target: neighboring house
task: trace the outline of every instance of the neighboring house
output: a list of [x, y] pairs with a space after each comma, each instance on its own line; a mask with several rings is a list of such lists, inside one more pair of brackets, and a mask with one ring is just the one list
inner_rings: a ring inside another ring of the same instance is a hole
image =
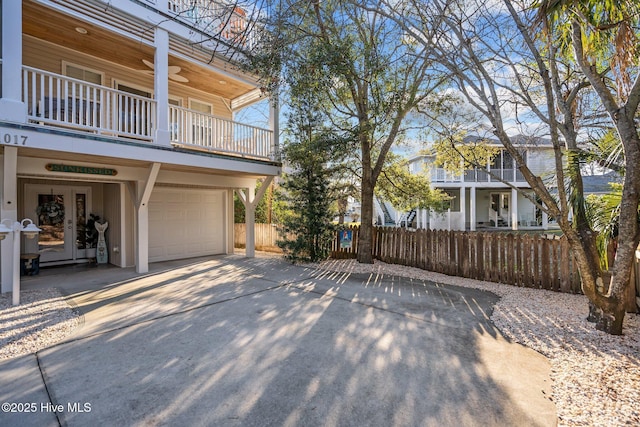
[[599, 174], [583, 174], [583, 189], [585, 196], [590, 195], [596, 195], [601, 196], [612, 192], [612, 183], [622, 183], [623, 181], [622, 177], [615, 172], [609, 171], [608, 172]]
[[[247, 199], [248, 212], [252, 212], [261, 194], [254, 196], [256, 178], [269, 181], [281, 171], [277, 137], [277, 109], [271, 108], [271, 130], [233, 121], [236, 112], [265, 98], [255, 77], [239, 71], [231, 60], [238, 57], [237, 44], [252, 43], [244, 10], [205, 0], [84, 0], [62, 1], [40, 0], [3, 0], [1, 4], [2, 22], [2, 80], [0, 106], [1, 176], [1, 218], [13, 221], [30, 217], [43, 229], [37, 241], [23, 240], [22, 252], [40, 253], [40, 266], [88, 261], [89, 255], [84, 228], [89, 214], [94, 212], [109, 223], [106, 233], [109, 263], [121, 267], [136, 266], [138, 272], [147, 272], [149, 262], [233, 252], [233, 191]], [[9, 290], [13, 271], [12, 238], [2, 241], [2, 292]], [[247, 255], [253, 255], [252, 232], [248, 232]], [[247, 214], [248, 229], [254, 230], [251, 214]]]
[[[481, 169], [466, 170], [462, 175], [456, 175], [434, 165], [435, 155], [420, 155], [409, 160], [410, 168], [413, 173], [429, 173], [432, 187], [440, 189], [451, 196], [448, 209], [443, 213], [428, 212], [422, 209], [415, 213], [414, 225], [419, 228], [456, 230], [505, 229], [517, 230], [522, 229], [547, 229], [556, 225], [548, 219], [546, 214], [536, 207], [522, 192], [534, 194], [518, 169], [514, 158], [503, 148], [487, 167], [491, 173]], [[533, 173], [544, 178], [554, 178], [554, 161], [553, 148], [548, 140], [518, 136], [513, 139], [522, 156]], [[516, 187], [519, 191], [508, 186], [496, 176]], [[502, 147], [496, 140], [495, 147]]]

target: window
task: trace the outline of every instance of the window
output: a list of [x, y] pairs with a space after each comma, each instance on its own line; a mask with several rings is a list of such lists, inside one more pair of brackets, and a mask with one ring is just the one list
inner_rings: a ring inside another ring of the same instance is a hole
[[189, 99], [189, 108], [195, 112], [190, 114], [192, 127], [191, 143], [202, 146], [212, 146], [213, 130], [213, 117], [212, 119], [213, 108], [212, 104], [192, 99]]
[[99, 85], [103, 84], [104, 73], [98, 71], [92, 70], [73, 64], [67, 63], [63, 61], [62, 63], [63, 73], [65, 75], [72, 78]]
[[[63, 74], [74, 79], [93, 84], [91, 85], [68, 81], [62, 86], [54, 96], [55, 100], [52, 100], [51, 105], [53, 109], [58, 111], [51, 111], [53, 117], [57, 119], [61, 119], [71, 124], [78, 125], [96, 127], [100, 127], [101, 121], [101, 111], [100, 106], [102, 94], [102, 90], [94, 85], [102, 85], [104, 74], [98, 71], [89, 69], [78, 65], [67, 63], [63, 61], [62, 64]], [[45, 97], [44, 115], [48, 116], [47, 108], [49, 103]]]
[[154, 119], [152, 112], [152, 92], [146, 89], [118, 83], [116, 83], [116, 89], [136, 96], [132, 97], [122, 94], [117, 94], [117, 108], [120, 113], [119, 116], [118, 130], [130, 134], [144, 136], [151, 136], [151, 124]]
[[212, 104], [207, 103], [192, 99], [190, 99], [189, 102], [190, 106], [189, 108], [200, 113], [212, 115], [210, 114], [213, 114], [213, 108]]

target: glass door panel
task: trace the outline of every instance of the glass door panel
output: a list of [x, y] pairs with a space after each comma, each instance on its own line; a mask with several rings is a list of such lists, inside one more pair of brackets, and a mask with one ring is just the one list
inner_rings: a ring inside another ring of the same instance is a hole
[[72, 207], [70, 205], [70, 190], [66, 188], [53, 188], [49, 187], [49, 191], [37, 191], [35, 199], [37, 204], [35, 209], [36, 217], [36, 223], [42, 230], [38, 236], [38, 246], [37, 250], [41, 255], [41, 262], [67, 260], [73, 258], [73, 248], [71, 244], [73, 227]]
[[86, 226], [87, 213], [90, 208], [90, 188], [58, 185], [27, 184], [25, 190], [25, 216], [32, 219], [42, 230], [36, 239], [26, 241], [25, 252], [34, 253], [40, 253], [40, 262], [56, 262], [71, 261], [81, 258], [86, 258]]

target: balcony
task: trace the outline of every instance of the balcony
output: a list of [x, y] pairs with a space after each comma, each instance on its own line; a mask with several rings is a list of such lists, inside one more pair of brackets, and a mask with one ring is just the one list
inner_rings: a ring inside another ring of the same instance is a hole
[[492, 169], [490, 173], [481, 169], [473, 169], [465, 170], [463, 175], [459, 175], [446, 170], [442, 168], [432, 168], [431, 173], [431, 182], [446, 183], [473, 182], [479, 183], [486, 182], [502, 182], [499, 178], [508, 182], [524, 182], [525, 180], [519, 169]]
[[[155, 144], [157, 112], [157, 102], [152, 99], [29, 67], [23, 66], [23, 101], [27, 106], [28, 121], [45, 126], [51, 126], [69, 128], [85, 132]], [[233, 156], [268, 161], [280, 161], [272, 131], [244, 124], [227, 119], [201, 113], [177, 106], [169, 105], [168, 110], [169, 122], [167, 127], [172, 145], [187, 149], [212, 152]]]
[[[254, 31], [248, 31], [248, 18], [244, 9], [229, 3], [219, 2], [208, 0], [167, 0], [168, 12], [180, 20], [208, 34], [214, 34], [233, 45], [251, 48], [254, 44], [255, 40]], [[152, 4], [156, 4], [156, 0], [146, 0]]]

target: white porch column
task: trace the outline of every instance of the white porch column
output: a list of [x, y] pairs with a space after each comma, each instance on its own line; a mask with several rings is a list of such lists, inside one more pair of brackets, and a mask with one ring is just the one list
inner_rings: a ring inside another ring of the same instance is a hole
[[169, 40], [168, 32], [160, 27], [156, 27], [154, 41], [155, 46], [154, 67], [154, 90], [157, 110], [156, 113], [157, 118], [156, 123], [156, 142], [160, 145], [170, 145], [169, 116], [169, 111], [168, 62]]
[[547, 213], [543, 211], [542, 214], [542, 227], [544, 230], [548, 230], [548, 215]]
[[146, 181], [136, 181], [135, 193], [131, 192], [134, 199], [134, 203], [136, 211], [136, 228], [135, 261], [137, 273], [147, 273], [149, 270], [149, 217], [148, 202], [152, 192], [161, 164], [155, 162], [149, 169], [149, 173]]
[[467, 216], [466, 209], [466, 186], [465, 188], [464, 186], [460, 188], [460, 199], [461, 223], [458, 229], [463, 231], [466, 230], [466, 220]]
[[240, 189], [236, 190], [238, 195], [245, 207], [245, 232], [246, 234], [245, 249], [247, 257], [255, 257], [255, 213], [257, 205], [260, 201], [273, 180], [273, 176], [266, 177], [257, 193], [255, 191], [256, 186], [254, 185], [244, 190]]
[[22, 100], [22, 1], [18, 1], [4, 0], [2, 4], [1, 31], [2, 31], [2, 77], [0, 107], [0, 119], [9, 121], [22, 123], [26, 122], [26, 107]]
[[[12, 223], [18, 221], [17, 210], [17, 147], [5, 146], [2, 164], [2, 201], [0, 211], [0, 219], [10, 219]], [[1, 277], [1, 292], [3, 293], [12, 291], [14, 275], [19, 272], [14, 272], [14, 236], [20, 238], [18, 233], [10, 233], [1, 243], [0, 249], [1, 251], [0, 263]]]
[[246, 257], [255, 257], [255, 203], [254, 205], [255, 197], [255, 184], [254, 186], [244, 189], [237, 189], [236, 191], [245, 208], [245, 251]]
[[245, 249], [246, 257], [255, 258], [255, 211], [256, 206], [254, 202], [255, 200], [255, 187], [247, 189], [247, 202], [245, 205], [245, 230], [246, 234]]
[[226, 197], [227, 202], [226, 209], [227, 213], [226, 213], [227, 233], [226, 244], [227, 242], [226, 254], [234, 254], [235, 246], [235, 236], [234, 205], [234, 190], [228, 190]]
[[477, 217], [476, 192], [476, 188], [477, 187], [474, 186], [470, 187], [470, 230], [472, 231], [476, 231]]
[[514, 230], [518, 230], [518, 193], [516, 189], [512, 188], [511, 191], [511, 229]]

